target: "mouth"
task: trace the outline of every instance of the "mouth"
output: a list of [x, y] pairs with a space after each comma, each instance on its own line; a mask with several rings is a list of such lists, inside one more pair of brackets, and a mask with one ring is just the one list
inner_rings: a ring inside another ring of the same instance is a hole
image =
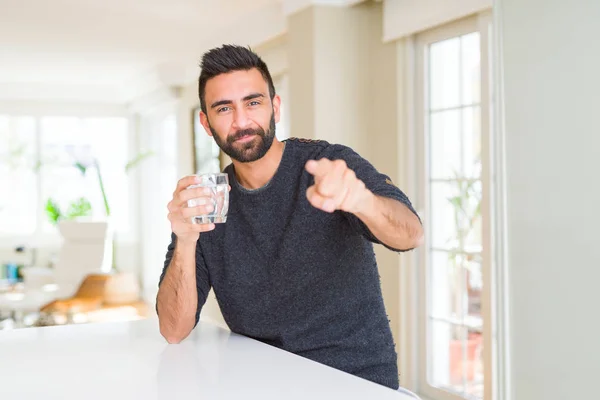
[[235, 140], [237, 142], [243, 143], [248, 142], [254, 139], [257, 136], [254, 134], [248, 134], [250, 135], [245, 135]]

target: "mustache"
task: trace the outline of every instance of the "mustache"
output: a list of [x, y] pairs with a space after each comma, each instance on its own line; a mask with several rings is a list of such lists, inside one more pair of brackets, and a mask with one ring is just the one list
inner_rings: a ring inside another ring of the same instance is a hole
[[254, 129], [248, 128], [250, 129], [246, 129], [240, 130], [235, 133], [231, 135], [227, 138], [228, 143], [233, 143], [237, 140], [245, 136], [252, 135], [264, 136], [265, 133], [263, 129], [259, 128]]

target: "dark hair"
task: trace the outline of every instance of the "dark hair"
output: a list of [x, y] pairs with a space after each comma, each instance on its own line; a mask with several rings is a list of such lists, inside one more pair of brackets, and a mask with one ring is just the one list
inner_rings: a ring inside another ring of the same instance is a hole
[[247, 71], [256, 68], [261, 74], [268, 84], [271, 100], [275, 97], [275, 90], [273, 81], [266, 64], [260, 57], [249, 48], [235, 45], [224, 45], [221, 47], [213, 48], [204, 54], [200, 65], [201, 71], [198, 83], [198, 91], [202, 112], [207, 113], [205, 98], [205, 89], [207, 81], [219, 75], [235, 71]]

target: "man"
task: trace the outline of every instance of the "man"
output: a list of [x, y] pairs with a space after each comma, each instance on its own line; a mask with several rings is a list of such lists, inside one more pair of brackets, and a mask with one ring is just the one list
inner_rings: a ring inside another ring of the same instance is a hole
[[321, 141], [290, 139], [280, 143], [275, 136], [275, 124], [279, 121], [281, 100], [276, 93], [267, 66], [256, 54], [246, 48], [226, 45], [209, 51], [203, 57], [199, 81], [200, 119], [206, 131], [233, 161], [227, 168], [231, 189], [227, 223], [198, 225], [190, 222], [193, 216], [207, 214], [210, 205], [187, 208], [187, 200], [195, 198], [208, 199], [204, 188], [185, 189], [196, 182], [194, 177], [186, 177], [180, 180], [168, 206], [173, 235], [160, 281], [157, 303], [161, 334], [171, 343], [177, 343], [187, 337], [196, 324], [210, 288], [214, 290], [224, 318], [232, 331], [395, 389], [399, 387], [396, 355], [392, 335], [384, 306], [372, 243], [380, 243], [395, 251], [405, 251], [420, 245], [423, 237], [421, 222], [406, 196], [383, 175], [350, 148]]

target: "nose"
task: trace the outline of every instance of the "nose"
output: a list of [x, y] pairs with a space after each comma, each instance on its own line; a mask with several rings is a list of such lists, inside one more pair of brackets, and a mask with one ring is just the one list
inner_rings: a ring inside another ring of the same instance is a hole
[[249, 127], [251, 123], [251, 121], [247, 114], [246, 110], [242, 107], [241, 108], [237, 108], [235, 111], [234, 118], [234, 127], [237, 129], [245, 129]]

